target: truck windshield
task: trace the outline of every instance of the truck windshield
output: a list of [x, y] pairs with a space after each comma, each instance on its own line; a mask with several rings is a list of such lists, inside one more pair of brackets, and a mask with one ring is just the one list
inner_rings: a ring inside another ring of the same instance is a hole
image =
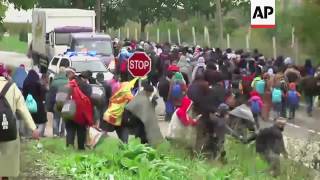
[[72, 61], [72, 67], [76, 69], [77, 72], [89, 71], [88, 70], [92, 72], [106, 72], [107, 70], [104, 65], [101, 61], [93, 61], [87, 60], [89, 61]]
[[112, 55], [112, 48], [111, 41], [107, 40], [91, 40], [87, 39], [89, 40], [77, 40], [75, 44], [75, 51], [79, 52], [82, 51], [95, 51], [100, 55]]
[[58, 45], [69, 45], [70, 41], [70, 33], [55, 33], [55, 44]]

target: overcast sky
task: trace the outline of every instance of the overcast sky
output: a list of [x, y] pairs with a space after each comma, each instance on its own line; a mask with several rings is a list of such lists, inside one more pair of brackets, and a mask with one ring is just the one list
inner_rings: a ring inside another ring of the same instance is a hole
[[14, 6], [10, 4], [6, 13], [6, 18], [5, 16], [4, 22], [18, 22], [16, 23], [23, 22], [27, 22], [29, 20], [30, 23], [31, 21], [32, 13], [32, 9], [27, 11], [21, 10], [21, 11], [14, 9]]

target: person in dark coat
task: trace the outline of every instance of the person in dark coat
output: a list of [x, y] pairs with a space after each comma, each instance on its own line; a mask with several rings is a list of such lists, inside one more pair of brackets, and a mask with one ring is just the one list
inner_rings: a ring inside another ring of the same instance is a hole
[[30, 70], [24, 82], [23, 87], [23, 95], [25, 99], [26, 99], [29, 94], [32, 95], [37, 104], [37, 113], [33, 113], [31, 114], [35, 123], [36, 123], [38, 128], [40, 132], [40, 136], [44, 136], [44, 133], [47, 120], [47, 116], [44, 103], [45, 101], [45, 95], [46, 89], [42, 84], [41, 86], [40, 78], [36, 71], [32, 70]]
[[167, 75], [161, 78], [160, 79], [158, 85], [158, 89], [160, 97], [162, 97], [166, 105], [166, 111], [165, 120], [170, 121], [171, 117], [174, 112], [174, 108], [172, 103], [170, 102], [169, 101], [169, 93], [171, 80], [173, 77], [175, 73], [179, 71], [179, 68], [176, 66], [170, 66], [168, 69]]
[[194, 81], [192, 82], [188, 88], [187, 93], [188, 98], [189, 98], [193, 101], [194, 107], [199, 114], [204, 113], [204, 110], [206, 106], [203, 102], [204, 102], [209, 92], [209, 84], [205, 79], [203, 74], [198, 74], [200, 75], [196, 76]]
[[255, 139], [256, 141], [256, 152], [260, 153], [265, 160], [270, 164], [270, 168], [271, 172], [274, 176], [278, 176], [280, 173], [280, 154], [283, 154], [286, 159], [288, 156], [284, 143], [283, 136], [282, 132], [283, 132], [285, 124], [286, 124], [286, 119], [282, 118], [278, 118], [273, 126], [266, 128], [263, 129], [256, 135], [246, 141], [249, 142]]
[[207, 64], [207, 67], [204, 74], [205, 74], [205, 80], [210, 83], [208, 84], [211, 86], [215, 84], [223, 79], [222, 76], [221, 72], [217, 71], [217, 67], [215, 63], [210, 62], [210, 63]]
[[314, 68], [310, 59], [307, 59], [305, 62], [304, 69], [306, 73], [307, 76], [309, 76], [313, 77], [315, 73], [315, 68]]
[[241, 141], [243, 140], [243, 137], [239, 135], [233, 130], [231, 129], [227, 123], [229, 107], [225, 104], [223, 103], [219, 105], [219, 106], [216, 113], [212, 113], [211, 112], [210, 117], [205, 123], [205, 129], [206, 134], [205, 136], [206, 142], [205, 140], [203, 146], [203, 150], [207, 152], [209, 156], [209, 157], [214, 158], [212, 159], [219, 158], [223, 163], [226, 159], [225, 158], [226, 153], [224, 149], [225, 136], [228, 134]]
[[148, 79], [152, 84], [155, 87], [159, 80], [160, 71], [159, 71], [161, 67], [160, 60], [158, 56], [156, 56], [155, 52], [150, 50], [149, 49], [148, 54], [151, 59], [152, 64], [151, 67], [152, 68], [150, 74], [148, 75]]
[[319, 96], [320, 94], [320, 85], [319, 87], [320, 81], [320, 77], [306, 77], [301, 80], [300, 85], [301, 89], [305, 96], [305, 100], [307, 105], [307, 112], [310, 117], [312, 116], [314, 99], [315, 96]]

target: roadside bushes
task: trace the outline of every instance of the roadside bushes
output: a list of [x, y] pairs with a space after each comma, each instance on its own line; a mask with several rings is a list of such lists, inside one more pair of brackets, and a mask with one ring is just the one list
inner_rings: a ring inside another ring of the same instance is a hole
[[291, 161], [286, 161], [282, 162], [282, 170], [281, 177], [275, 178], [271, 177], [268, 173], [268, 165], [256, 154], [254, 144], [244, 145], [231, 138], [227, 138], [225, 148], [227, 152], [226, 157], [226, 162], [224, 163], [205, 159], [200, 152], [192, 157], [189, 151], [175, 147], [167, 142], [164, 143], [155, 148], [140, 144], [139, 140], [134, 139], [130, 139], [129, 144], [123, 144], [116, 139], [112, 138], [104, 139], [93, 151], [80, 152], [65, 147], [63, 139], [48, 139], [40, 140], [44, 147], [39, 150], [32, 147], [28, 149], [39, 151], [29, 157], [40, 158], [45, 162], [47, 169], [54, 174], [60, 175], [66, 179], [101, 179], [134, 180], [148, 179], [157, 180], [188, 180], [209, 179], [226, 180], [230, 179], [263, 180], [289, 179], [291, 180], [314, 179], [310, 176], [307, 168], [302, 167], [298, 164]]

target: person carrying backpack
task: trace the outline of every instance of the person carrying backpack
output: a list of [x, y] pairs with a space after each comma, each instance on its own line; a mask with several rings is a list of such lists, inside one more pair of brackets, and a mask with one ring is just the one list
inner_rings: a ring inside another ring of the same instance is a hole
[[72, 119], [68, 120], [64, 119], [66, 121], [65, 125], [66, 125], [67, 136], [66, 134], [67, 147], [69, 146], [73, 146], [74, 148], [74, 144], [76, 133], [77, 135], [78, 149], [81, 150], [85, 150], [86, 130], [88, 126], [93, 126], [94, 124], [93, 115], [93, 106], [91, 101], [88, 95], [81, 86], [85, 86], [85, 83], [82, 78], [78, 78], [78, 79], [71, 80], [69, 83], [70, 89], [70, 97], [71, 101], [73, 101], [75, 105], [75, 112], [73, 115]]
[[252, 91], [250, 94], [251, 98], [250, 96], [249, 102], [251, 109], [255, 122], [257, 129], [261, 128], [260, 127], [259, 122], [259, 117], [262, 111], [263, 103], [262, 99], [257, 91]]
[[67, 99], [67, 95], [69, 94], [67, 86], [68, 82], [68, 77], [67, 79], [66, 71], [64, 67], [60, 67], [59, 72], [54, 78], [51, 84], [50, 85], [49, 91], [47, 95], [47, 102], [46, 100], [47, 108], [48, 112], [52, 112], [53, 114], [53, 136], [64, 136], [65, 128], [65, 124], [63, 120], [62, 122], [61, 115], [61, 110], [64, 103]]
[[274, 118], [275, 119], [279, 118], [281, 116], [282, 102], [282, 97], [283, 93], [280, 87], [281, 86], [276, 86], [272, 91], [272, 102], [274, 110], [275, 113]]
[[289, 86], [289, 90], [287, 94], [287, 100], [289, 108], [289, 118], [290, 120], [295, 118], [295, 112], [298, 106], [299, 106], [299, 102], [301, 95], [296, 89], [296, 84], [294, 83], [290, 83]]
[[[45, 102], [44, 104], [46, 97], [46, 87], [40, 82], [40, 78], [38, 74], [35, 70], [30, 70], [23, 84], [23, 90], [22, 90], [24, 98], [25, 98], [27, 103], [27, 107], [29, 108], [29, 113], [30, 111], [33, 118], [33, 119], [40, 131], [40, 134], [43, 138], [45, 130], [47, 121], [47, 113], [45, 107]], [[33, 106], [28, 106], [28, 105], [32, 105]]]
[[32, 137], [35, 139], [39, 139], [39, 133], [33, 120], [31, 115], [26, 107], [24, 98], [21, 93], [16, 84], [9, 82], [5, 77], [6, 71], [4, 67], [0, 65], [0, 129], [0, 179], [8, 179], [8, 177], [18, 177], [20, 170], [20, 139], [17, 131], [15, 115], [17, 113], [26, 124], [32, 132]]
[[265, 80], [263, 79], [259, 76], [260, 77], [256, 77], [252, 83], [252, 87], [258, 92], [260, 96], [263, 96], [265, 94], [265, 90], [266, 84]]

